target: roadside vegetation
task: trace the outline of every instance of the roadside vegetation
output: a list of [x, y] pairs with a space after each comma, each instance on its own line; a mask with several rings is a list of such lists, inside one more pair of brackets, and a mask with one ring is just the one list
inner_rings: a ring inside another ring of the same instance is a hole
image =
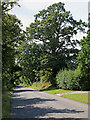
[[13, 5], [18, 5], [18, 3], [14, 1], [13, 2], [9, 0], [7, 1], [2, 1], [0, 5], [2, 11], [1, 10], [2, 16], [1, 14], [2, 18], [2, 44], [0, 40], [0, 45], [2, 45], [2, 75], [0, 77], [2, 76], [2, 86], [3, 84], [2, 89], [2, 118], [5, 118], [6, 119], [10, 117], [11, 101], [12, 96], [13, 92], [13, 90], [16, 84], [18, 84], [18, 82], [20, 75], [21, 67], [19, 67], [18, 63], [17, 65], [15, 61], [16, 59], [16, 55], [20, 53], [17, 52], [17, 46], [21, 44], [22, 41], [24, 41], [24, 37], [23, 30], [21, 30], [21, 25], [22, 27], [20, 20], [14, 15], [9, 14], [9, 11], [15, 6]]
[[[61, 89], [53, 87], [52, 88], [50, 82], [43, 83], [42, 81], [41, 83], [39, 82], [35, 83], [37, 82], [33, 83], [30, 87], [30, 85], [26, 85], [22, 84], [21, 85], [32, 88], [36, 90], [37, 90], [51, 94], [55, 94], [53, 95], [61, 93], [75, 92], [78, 92], [78, 90], [66, 90], [68, 89], [64, 90], [66, 89]], [[78, 101], [83, 103], [90, 104], [89, 95], [90, 93], [78, 93], [76, 94], [67, 94], [59, 96], [62, 97], [74, 100]]]
[[30, 85], [19, 84], [21, 85], [32, 88], [33, 89], [34, 89], [45, 92], [52, 94], [64, 93], [69, 92], [75, 92], [75, 90], [67, 90], [61, 89], [54, 87], [51, 86], [50, 82], [45, 82], [47, 83], [41, 82], [42, 83], [39, 82], [35, 83], [37, 82], [33, 83], [30, 87]]
[[41, 89], [40, 91], [46, 92], [52, 94], [64, 93], [69, 92], [76, 92], [73, 90], [67, 90], [55, 88], [49, 88], [47, 89]]
[[10, 118], [11, 106], [11, 102], [14, 88], [11, 89], [13, 90], [8, 90], [7, 88], [3, 88], [2, 97], [2, 117], [5, 118]]

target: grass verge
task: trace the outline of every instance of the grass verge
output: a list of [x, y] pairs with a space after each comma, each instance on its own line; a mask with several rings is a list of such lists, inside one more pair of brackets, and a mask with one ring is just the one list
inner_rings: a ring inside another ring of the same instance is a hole
[[78, 101], [83, 103], [90, 104], [90, 101], [88, 99], [88, 93], [79, 93], [77, 94], [67, 94], [60, 96], [66, 98], [67, 98]]
[[[62, 97], [72, 99], [83, 103], [90, 104], [90, 99], [88, 99], [88, 97], [90, 94], [90, 92], [88, 96], [88, 93], [78, 93], [76, 94], [67, 94], [60, 96]], [[53, 88], [49, 88], [47, 89], [43, 89], [40, 91], [46, 92], [52, 94], [64, 93], [69, 92], [76, 92], [78, 91], [70, 90], [59, 89]]]
[[[23, 85], [34, 89], [41, 91], [52, 94], [66, 93], [69, 92], [77, 92], [79, 91], [72, 90], [68, 90], [60, 89], [53, 87], [48, 87], [52, 84], [49, 83], [48, 85], [45, 83], [39, 81], [39, 82], [36, 83], [36, 82], [31, 85], [33, 86], [27, 85]], [[71, 99], [81, 102], [88, 104], [90, 104], [90, 100], [88, 103], [88, 93], [79, 93], [77, 94], [67, 94], [60, 96], [62, 97]], [[45, 88], [42, 88], [42, 86], [44, 86], [46, 84]]]
[[13, 89], [10, 91], [9, 92], [7, 88], [4, 88], [2, 94], [2, 118], [9, 118], [10, 116], [10, 112], [11, 104], [11, 100], [13, 92]]
[[[69, 92], [75, 92], [75, 90], [68, 90], [60, 89], [53, 87], [49, 87], [51, 86], [50, 82], [45, 83], [43, 82], [39, 82], [41, 81], [37, 82], [38, 83], [35, 82], [31, 85], [33, 86], [28, 85], [24, 85], [24, 86], [28, 87], [41, 91], [46, 92], [52, 94], [64, 93]], [[22, 85], [24, 84], [20, 84]]]
[[75, 92], [75, 90], [67, 90], [55, 88], [48, 88], [46, 89], [41, 89], [40, 91], [46, 92], [52, 94], [64, 93], [69, 92]]

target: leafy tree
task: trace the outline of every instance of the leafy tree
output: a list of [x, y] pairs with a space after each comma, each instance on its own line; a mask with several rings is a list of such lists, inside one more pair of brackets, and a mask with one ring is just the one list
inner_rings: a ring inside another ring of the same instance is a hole
[[17, 60], [20, 65], [22, 68], [22, 76], [26, 82], [26, 84], [31, 84], [37, 80], [38, 78], [39, 80], [39, 73], [41, 65], [41, 62], [40, 62], [42, 58], [41, 57], [42, 50], [40, 46], [42, 45], [39, 44], [38, 46], [36, 43], [32, 43], [30, 44], [26, 42], [23, 42], [19, 48], [18, 50], [22, 53], [20, 54], [19, 55]]
[[59, 3], [54, 4], [50, 6], [45, 10], [45, 9], [41, 11], [37, 14], [36, 13], [34, 23], [31, 23], [29, 28], [27, 28], [27, 32], [28, 38], [31, 41], [41, 42], [43, 46], [43, 54], [47, 56], [46, 61], [44, 67], [45, 68], [51, 68], [52, 70], [52, 75], [51, 80], [52, 84], [55, 84], [55, 80], [52, 79], [55, 78], [58, 71], [63, 68], [67, 67], [67, 63], [73, 59], [71, 58], [76, 58], [77, 54], [79, 50], [77, 48], [76, 50], [76, 45], [79, 44], [79, 40], [77, 40], [73, 39], [73, 35], [76, 35], [78, 31], [82, 31], [86, 30], [84, 28], [86, 25], [84, 21], [83, 23], [81, 19], [78, 23], [77, 21], [73, 19], [73, 17], [70, 13], [70, 11], [66, 11], [63, 3], [59, 2]]
[[[4, 84], [8, 87], [10, 87], [10, 84], [14, 85], [15, 81], [15, 79], [19, 77], [17, 74], [17, 71], [22, 70], [19, 68], [20, 67], [16, 65], [15, 61], [15, 57], [17, 53], [17, 47], [21, 44], [24, 39], [24, 33], [21, 29], [20, 27], [23, 25], [21, 23], [15, 15], [12, 15], [8, 13], [10, 9], [11, 10], [14, 6], [16, 3], [17, 5], [17, 2], [13, 2], [7, 1], [9, 2], [2, 2], [2, 54], [3, 52], [2, 57], [2, 68], [3, 82], [3, 86]], [[18, 68], [17, 70], [15, 69]]]
[[83, 76], [81, 81], [85, 89], [89, 89], [90, 91], [90, 80], [89, 82], [90, 76], [90, 24], [88, 24], [89, 30], [88, 29], [88, 34], [86, 38], [83, 38], [82, 42], [81, 40], [81, 47], [82, 45], [81, 50], [78, 55], [78, 63], [81, 70], [82, 76]]

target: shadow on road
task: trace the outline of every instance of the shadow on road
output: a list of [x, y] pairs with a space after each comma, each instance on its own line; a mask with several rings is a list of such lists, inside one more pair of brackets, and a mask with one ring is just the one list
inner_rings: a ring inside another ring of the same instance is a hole
[[[45, 116], [48, 114], [51, 114], [56, 113], [58, 116], [58, 113], [65, 113], [72, 114], [81, 113], [85, 111], [77, 111], [73, 109], [57, 109], [47, 106], [45, 106], [45, 102], [50, 101], [57, 101], [54, 99], [46, 99], [36, 98], [28, 99], [18, 98], [14, 98], [13, 101], [15, 103], [12, 109], [11, 119], [12, 118], [37, 118]], [[39, 105], [37, 104], [41, 104], [40, 107], [38, 107]]]
[[37, 90], [15, 90], [14, 93], [25, 92], [30, 92], [31, 91], [32, 92]]
[[[14, 91], [14, 93], [25, 92], [30, 92], [28, 91], [34, 92], [32, 91], [36, 91], [38, 90], [31, 89], [23, 89], [25, 88], [26, 88], [26, 87], [19, 85], [18, 85], [14, 88], [16, 88]], [[22, 88], [23, 88], [22, 90], [21, 88]]]

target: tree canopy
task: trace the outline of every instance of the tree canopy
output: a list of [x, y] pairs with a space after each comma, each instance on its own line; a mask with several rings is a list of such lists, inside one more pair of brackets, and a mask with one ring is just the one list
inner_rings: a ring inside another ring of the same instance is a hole
[[19, 76], [18, 77], [17, 73], [20, 69], [18, 65], [16, 65], [15, 60], [15, 56], [17, 53], [17, 47], [21, 44], [24, 39], [24, 33], [21, 28], [22, 24], [21, 23], [19, 19], [18, 21], [18, 18], [14, 15], [9, 14], [8, 11], [12, 9], [15, 4], [17, 4], [17, 2], [12, 2], [8, 1], [10, 2], [2, 2], [2, 54], [3, 52], [2, 57], [2, 68], [3, 74], [2, 72], [3, 78], [3, 84], [6, 84], [7, 87], [11, 86], [8, 84], [12, 83], [13, 86], [15, 81]]
[[[50, 6], [46, 9], [44, 9], [37, 14], [35, 16], [34, 22], [30, 24], [30, 26], [26, 28], [26, 32], [21, 29], [22, 25], [20, 20], [14, 15], [9, 14], [9, 12], [14, 6], [19, 4], [15, 1], [16, 2], [7, 1], [9, 2], [2, 2], [2, 50], [3, 54], [2, 57], [3, 81], [3, 85], [5, 85], [9, 88], [11, 87], [9, 84], [13, 85], [19, 80], [26, 82], [26, 84], [30, 84], [38, 80], [46, 80], [50, 81], [52, 85], [56, 86], [56, 76], [59, 71], [66, 68], [67, 69], [76, 69], [77, 55], [78, 59], [80, 68], [82, 70], [82, 74], [88, 76], [89, 64], [89, 35], [90, 37], [89, 31], [87, 37], [83, 39], [81, 43], [82, 47], [80, 52], [78, 57], [79, 50], [75, 47], [79, 44], [80, 44], [80, 40], [76, 39], [75, 39], [74, 35], [77, 35], [78, 32], [85, 32], [86, 23], [81, 20], [78, 21], [74, 19], [70, 11], [66, 11], [64, 7], [64, 3], [59, 2], [54, 4]], [[21, 75], [22, 79], [19, 79]]]
[[53, 72], [53, 77], [55, 77], [58, 71], [63, 68], [68, 67], [68, 62], [72, 60], [74, 59], [72, 58], [76, 58], [77, 55], [79, 50], [77, 48], [76, 50], [76, 45], [80, 43], [80, 41], [76, 39], [73, 39], [74, 34], [75, 35], [80, 31], [84, 32], [86, 24], [81, 20], [78, 22], [76, 21], [70, 13], [70, 11], [66, 11], [63, 3], [59, 2], [60, 3], [56, 3], [50, 6], [45, 10], [45, 9], [41, 11], [37, 14], [35, 15], [35, 19], [33, 23], [30, 24], [30, 27], [27, 28], [27, 35], [29, 40], [33, 42], [41, 42], [43, 46], [43, 54], [45, 54], [47, 59], [45, 64], [44, 67], [49, 68], [51, 68]]
[[90, 22], [88, 25], [88, 30], [87, 35], [88, 33], [87, 37], [83, 38], [83, 40], [81, 42], [81, 50], [78, 55], [78, 61], [79, 67], [81, 70], [82, 78], [82, 82], [83, 82], [85, 87], [88, 89], [90, 89], [90, 79], [89, 81], [90, 75]]

